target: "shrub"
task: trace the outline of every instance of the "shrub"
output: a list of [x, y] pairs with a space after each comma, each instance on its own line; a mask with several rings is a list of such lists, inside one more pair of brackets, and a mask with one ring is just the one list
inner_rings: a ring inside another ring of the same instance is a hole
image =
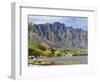
[[33, 52], [33, 49], [29, 48], [28, 51], [29, 56], [32, 56]]
[[72, 54], [74, 55], [72, 56], [80, 56], [80, 53], [76, 52]]
[[37, 45], [37, 49], [38, 48], [44, 51], [47, 49], [42, 45], [38, 43]]
[[44, 51], [44, 55], [48, 57], [51, 57], [52, 52], [48, 49]]
[[32, 23], [30, 21], [28, 24], [28, 31], [32, 31]]

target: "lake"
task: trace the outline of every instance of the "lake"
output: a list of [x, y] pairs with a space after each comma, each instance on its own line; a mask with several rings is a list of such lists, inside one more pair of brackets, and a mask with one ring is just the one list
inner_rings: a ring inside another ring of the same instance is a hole
[[35, 65], [67, 65], [80, 64], [87, 64], [88, 62], [88, 56], [66, 56], [62, 57], [53, 57], [45, 58], [41, 58], [35, 59], [37, 60], [33, 63], [30, 64]]
[[88, 61], [88, 56], [66, 56], [62, 57], [52, 57], [48, 59], [52, 61], [55, 60], [61, 61], [68, 60], [75, 60], [84, 61]]

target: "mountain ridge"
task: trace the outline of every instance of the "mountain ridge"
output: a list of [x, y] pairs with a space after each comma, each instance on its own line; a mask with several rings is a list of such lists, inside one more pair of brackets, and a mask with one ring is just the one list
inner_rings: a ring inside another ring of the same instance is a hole
[[32, 24], [31, 35], [31, 40], [35, 42], [39, 42], [44, 44], [45, 45], [49, 47], [69, 48], [74, 48], [87, 49], [88, 45], [88, 31], [81, 28], [75, 28], [71, 26], [68, 26], [63, 23], [57, 22], [53, 22], [55, 23], [50, 24], [52, 23], [38, 24]]

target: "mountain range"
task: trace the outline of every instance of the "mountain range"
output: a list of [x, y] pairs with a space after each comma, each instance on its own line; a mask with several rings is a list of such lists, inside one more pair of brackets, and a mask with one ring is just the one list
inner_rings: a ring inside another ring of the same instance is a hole
[[29, 38], [34, 42], [38, 42], [46, 46], [47, 47], [62, 48], [74, 48], [87, 49], [88, 45], [88, 31], [81, 28], [75, 28], [71, 26], [68, 26], [63, 23], [57, 22], [53, 22], [55, 23], [50, 24], [52, 23], [38, 24], [32, 24], [32, 28], [29, 34]]

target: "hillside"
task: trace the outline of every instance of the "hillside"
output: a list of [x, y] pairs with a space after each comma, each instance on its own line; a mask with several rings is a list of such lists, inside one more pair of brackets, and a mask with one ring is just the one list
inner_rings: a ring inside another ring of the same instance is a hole
[[29, 40], [33, 41], [34, 42], [38, 42], [46, 46], [46, 47], [61, 48], [76, 48], [83, 49], [87, 49], [88, 45], [88, 32], [85, 30], [80, 28], [76, 28], [69, 26], [67, 26], [63, 23], [58, 22], [54, 22], [53, 24], [48, 23], [44, 24], [31, 24], [31, 28], [29, 30]]

